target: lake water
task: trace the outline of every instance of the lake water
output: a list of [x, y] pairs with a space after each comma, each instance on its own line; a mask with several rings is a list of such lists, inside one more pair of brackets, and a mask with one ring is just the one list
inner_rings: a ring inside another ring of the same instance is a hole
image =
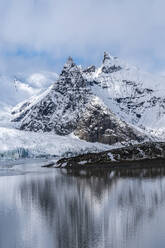
[[107, 170], [69, 171], [57, 169], [51, 169], [35, 170], [30, 172], [16, 169], [14, 170], [1, 170], [0, 177], [0, 248], [105, 248], [165, 248], [165, 169], [135, 170], [128, 169], [111, 171]]

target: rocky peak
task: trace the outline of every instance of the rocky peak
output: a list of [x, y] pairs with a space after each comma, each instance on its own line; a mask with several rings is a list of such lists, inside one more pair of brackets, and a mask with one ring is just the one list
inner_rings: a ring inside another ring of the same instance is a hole
[[114, 59], [109, 53], [105, 52], [104, 53], [103, 64], [106, 64], [104, 63], [109, 62]]
[[60, 75], [61, 76], [67, 77], [68, 74], [75, 71], [77, 71], [80, 69], [78, 67], [73, 60], [72, 57], [69, 57], [65, 64], [64, 65], [64, 66]]
[[116, 61], [116, 57], [112, 57], [109, 53], [105, 52], [104, 51], [104, 55], [102, 68], [102, 72], [107, 73], [111, 73], [116, 72], [122, 69], [123, 68], [119, 65], [117, 59]]
[[73, 60], [71, 56], [69, 56], [68, 59], [65, 64], [63, 69], [68, 70], [72, 69], [71, 68], [76, 66], [76, 65]]
[[82, 72], [81, 68], [76, 65], [71, 57], [70, 56], [64, 66], [59, 78], [54, 86], [54, 90], [59, 92], [62, 94], [68, 93], [71, 92], [75, 94], [75, 92], [81, 90], [81, 88], [86, 88], [87, 84], [87, 83], [82, 74]]

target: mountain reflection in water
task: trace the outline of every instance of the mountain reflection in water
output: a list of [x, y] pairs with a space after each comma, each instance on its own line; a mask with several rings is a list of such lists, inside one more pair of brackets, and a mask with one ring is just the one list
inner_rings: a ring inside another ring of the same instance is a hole
[[53, 169], [44, 174], [39, 173], [7, 177], [0, 177], [0, 248], [48, 248], [115, 248], [165, 248], [165, 169], [154, 169], [145, 170], [132, 170], [128, 169], [109, 171], [111, 170], [94, 170], [78, 171]]

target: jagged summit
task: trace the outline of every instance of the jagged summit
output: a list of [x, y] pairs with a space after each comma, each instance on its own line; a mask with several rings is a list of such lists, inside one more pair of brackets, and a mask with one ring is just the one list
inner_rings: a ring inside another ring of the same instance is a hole
[[122, 65], [121, 67], [120, 63], [116, 58], [116, 57], [111, 56], [109, 53], [105, 52], [104, 52], [103, 64], [102, 65], [101, 71], [104, 73], [111, 73], [116, 72], [122, 69]]
[[63, 94], [69, 91], [70, 92], [75, 91], [75, 92], [81, 89], [86, 87], [86, 80], [83, 78], [81, 68], [75, 64], [72, 58], [70, 57], [69, 57], [63, 68], [63, 69], [59, 77], [59, 78], [54, 86], [54, 90], [55, 90]]
[[109, 61], [114, 59], [114, 57], [109, 54], [111, 53], [105, 52], [104, 51], [103, 64], [107, 62], [109, 62]]
[[69, 56], [64, 66], [65, 69], [71, 69], [69, 68], [73, 67], [77, 65], [75, 64], [72, 57], [70, 56]]
[[76, 64], [74, 62], [72, 58], [72, 57], [69, 56], [66, 62], [63, 67], [62, 71], [60, 75], [64, 75], [65, 77], [66, 73], [69, 73], [69, 71], [77, 70], [78, 69]]

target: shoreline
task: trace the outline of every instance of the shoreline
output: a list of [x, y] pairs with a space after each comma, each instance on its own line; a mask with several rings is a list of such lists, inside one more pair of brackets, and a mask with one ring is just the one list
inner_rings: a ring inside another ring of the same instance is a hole
[[[96, 153], [89, 153], [67, 158], [63, 158], [57, 161], [54, 165], [55, 168], [72, 168], [76, 169], [93, 168], [130, 168], [143, 168], [147, 167], [147, 168], [152, 166], [153, 161], [157, 163], [161, 167], [165, 166], [165, 142], [145, 142], [147, 143], [133, 145], [126, 147], [118, 148], [102, 152]], [[44, 166], [46, 167], [50, 167], [50, 164]]]
[[132, 161], [110, 162], [112, 163], [103, 164], [99, 163], [100, 164], [85, 165], [87, 166], [81, 165], [74, 167], [75, 166], [63, 167], [53, 166], [55, 165], [52, 161], [49, 165], [49, 162], [47, 165], [43, 165], [42, 168], [47, 168], [64, 169], [68, 169], [79, 170], [84, 169], [82, 170], [95, 169], [141, 169], [160, 168], [165, 168], [165, 158], [156, 158], [152, 159], [147, 159]]

